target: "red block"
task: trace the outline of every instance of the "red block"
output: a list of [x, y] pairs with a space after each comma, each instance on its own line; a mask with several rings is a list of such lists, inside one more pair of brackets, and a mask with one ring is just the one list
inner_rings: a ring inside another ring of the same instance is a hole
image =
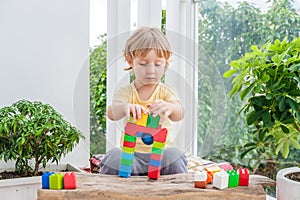
[[162, 154], [157, 154], [151, 153], [150, 158], [150, 159], [155, 160], [162, 160]]
[[167, 132], [168, 132], [166, 128], [164, 128], [159, 131], [161, 132], [156, 133], [158, 134], [153, 135], [154, 141], [164, 143], [166, 140], [167, 136]]
[[148, 177], [151, 179], [158, 179], [160, 176], [160, 167], [153, 166], [149, 165], [148, 170]]
[[66, 173], [64, 176], [64, 189], [76, 189], [76, 177], [74, 172], [70, 173]]
[[125, 147], [134, 148], [136, 144], [136, 142], [132, 142], [124, 141], [123, 143], [123, 147]]
[[125, 133], [132, 136], [136, 136], [138, 132], [148, 133], [149, 134], [153, 136], [160, 132], [161, 129], [158, 129], [147, 127], [142, 126], [130, 123], [127, 123], [125, 129]]
[[239, 168], [238, 170], [239, 176], [239, 186], [248, 186], [249, 184], [249, 172], [247, 168], [241, 169], [243, 168]]

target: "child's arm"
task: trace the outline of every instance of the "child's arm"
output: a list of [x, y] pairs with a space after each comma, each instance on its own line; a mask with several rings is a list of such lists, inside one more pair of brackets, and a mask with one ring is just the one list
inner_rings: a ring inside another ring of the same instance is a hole
[[141, 115], [142, 111], [145, 115], [147, 112], [147, 111], [145, 107], [137, 104], [131, 104], [118, 101], [114, 102], [109, 106], [107, 110], [107, 115], [110, 120], [114, 120], [113, 121], [122, 119], [125, 116], [128, 121], [130, 118], [130, 112], [133, 116], [134, 121], [137, 121], [138, 118], [141, 118]]
[[172, 100], [174, 101], [167, 102], [163, 100], [159, 99], [160, 100], [155, 100], [151, 106], [150, 104], [149, 110], [150, 108], [150, 113], [155, 117], [161, 114], [161, 119], [162, 121], [168, 118], [173, 121], [179, 121], [183, 119], [184, 113], [182, 105], [176, 100]]

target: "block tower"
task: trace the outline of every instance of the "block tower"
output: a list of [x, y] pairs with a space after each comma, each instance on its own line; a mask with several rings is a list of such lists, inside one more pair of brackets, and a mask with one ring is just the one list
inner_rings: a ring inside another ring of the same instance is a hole
[[142, 114], [141, 118], [135, 122], [131, 120], [126, 124], [121, 158], [119, 172], [119, 176], [128, 178], [131, 174], [134, 155], [136, 143], [136, 138], [140, 136], [145, 145], [152, 145], [152, 149], [150, 158], [150, 162], [148, 168], [148, 177], [152, 179], [158, 179], [160, 175], [160, 171], [162, 162], [162, 157], [163, 149], [165, 145], [167, 134], [167, 129], [161, 128], [159, 124], [160, 118], [158, 115], [155, 119], [152, 115], [146, 114]]

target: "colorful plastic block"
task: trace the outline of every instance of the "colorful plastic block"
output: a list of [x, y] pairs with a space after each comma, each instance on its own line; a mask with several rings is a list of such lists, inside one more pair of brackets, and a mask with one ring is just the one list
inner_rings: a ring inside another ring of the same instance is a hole
[[129, 142], [124, 140], [123, 144], [123, 148], [124, 147], [134, 148], [136, 144], [136, 142]]
[[208, 171], [210, 171], [214, 176], [214, 173], [219, 172], [222, 170], [217, 166], [211, 166], [209, 167], [205, 167], [205, 170]]
[[74, 172], [70, 172], [72, 173], [66, 173], [64, 176], [64, 189], [76, 189], [76, 177]]
[[239, 186], [248, 186], [249, 184], [249, 172], [247, 168], [241, 169], [243, 168], [239, 168], [238, 170], [239, 178]]
[[206, 171], [202, 171], [200, 172], [196, 172], [194, 175], [194, 187], [197, 188], [204, 188], [202, 189], [206, 188], [207, 184], [207, 181], [206, 183], [208, 176], [207, 178], [207, 173]]
[[222, 189], [220, 190], [227, 188], [228, 186], [229, 179], [229, 175], [223, 170], [222, 170], [219, 172], [214, 173], [213, 182], [213, 186], [218, 189]]
[[149, 165], [160, 167], [162, 163], [162, 160], [156, 160], [150, 159]]
[[159, 127], [160, 117], [158, 116], [154, 117], [151, 115], [149, 115], [148, 118], [147, 123], [147, 127], [158, 128]]
[[55, 173], [53, 172], [45, 172], [42, 176], [42, 189], [49, 189], [50, 187], [49, 176]]
[[124, 140], [122, 150], [122, 154], [120, 163], [119, 176], [128, 178], [131, 174], [132, 164], [134, 156], [136, 141], [136, 137], [140, 137], [145, 145], [152, 145], [152, 151], [150, 155], [150, 161], [148, 169], [148, 178], [158, 179], [160, 175], [160, 168], [162, 164], [162, 155], [166, 140], [168, 131], [164, 128], [162, 129], [159, 124], [159, 117], [154, 118], [146, 114], [142, 114], [142, 117], [138, 119], [136, 123], [131, 119], [126, 125], [125, 129]]
[[142, 126], [146, 126], [147, 125], [148, 115], [148, 114], [141, 113], [141, 118], [138, 118], [136, 124]]
[[59, 173], [55, 174], [56, 173], [52, 174], [49, 177], [50, 189], [55, 190], [59, 190], [63, 189], [64, 185], [63, 187], [63, 179], [64, 175]]
[[150, 156], [150, 159], [157, 160], [162, 160], [162, 154], [156, 154], [152, 153]]
[[129, 166], [121, 164], [120, 163], [119, 176], [127, 178], [131, 176], [132, 166]]
[[234, 170], [228, 170], [227, 172], [229, 175], [228, 188], [235, 187], [237, 187], [239, 184], [239, 174]]
[[153, 179], [158, 179], [160, 176], [160, 167], [154, 166], [149, 165], [148, 170], [148, 178]]
[[206, 183], [209, 184], [213, 182], [213, 176], [212, 172], [208, 171], [207, 172], [207, 178]]
[[124, 141], [131, 142], [136, 142], [136, 136], [132, 136], [125, 134], [124, 137]]
[[224, 163], [219, 163], [218, 166], [222, 169], [226, 171], [228, 170], [232, 170], [233, 169], [232, 165], [226, 162]]

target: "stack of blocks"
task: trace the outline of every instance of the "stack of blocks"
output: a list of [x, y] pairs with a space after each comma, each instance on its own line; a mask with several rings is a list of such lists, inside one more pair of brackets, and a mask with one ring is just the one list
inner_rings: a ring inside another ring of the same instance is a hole
[[134, 157], [136, 142], [137, 137], [141, 137], [144, 144], [148, 145], [152, 145], [152, 150], [150, 158], [150, 162], [148, 168], [148, 177], [152, 179], [158, 179], [160, 175], [160, 171], [162, 162], [162, 157], [163, 149], [165, 145], [167, 134], [167, 129], [159, 127], [160, 118], [159, 116], [155, 117], [151, 115], [146, 114], [142, 114], [141, 118], [139, 118], [135, 123], [132, 119], [126, 124], [122, 152], [119, 171], [119, 176], [128, 178], [131, 174], [132, 170], [132, 164]]
[[[222, 169], [221, 171], [217, 171], [216, 168], [207, 168], [206, 171], [202, 171], [201, 173], [207, 173], [207, 179], [205, 184], [202, 183], [200, 187], [199, 180], [199, 175], [195, 176], [194, 180], [195, 184], [195, 187], [204, 188], [206, 188], [206, 184], [210, 183], [209, 179], [209, 175], [213, 174], [213, 186], [218, 189], [222, 189], [235, 187], [242, 186], [248, 186], [249, 184], [249, 172], [247, 168], [241, 169], [243, 168], [238, 169], [238, 171], [231, 169], [233, 170], [228, 170], [226, 171]], [[204, 175], [201, 176], [204, 177]]]
[[42, 175], [42, 189], [50, 189], [54, 190], [69, 189], [76, 189], [76, 179], [75, 174], [74, 172], [70, 173], [60, 174], [61, 173], [47, 172]]

